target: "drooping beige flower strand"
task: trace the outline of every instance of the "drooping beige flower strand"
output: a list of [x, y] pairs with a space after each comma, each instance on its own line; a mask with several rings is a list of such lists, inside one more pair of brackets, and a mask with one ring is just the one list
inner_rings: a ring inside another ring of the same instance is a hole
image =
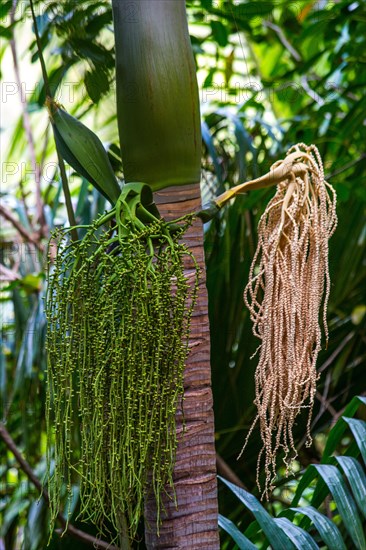
[[244, 292], [244, 301], [250, 312], [254, 334], [262, 341], [258, 349], [259, 360], [255, 375], [255, 403], [258, 411], [247, 437], [241, 455], [255, 425], [259, 422], [263, 446], [257, 463], [257, 484], [264, 454], [265, 485], [263, 493], [267, 498], [276, 472], [276, 457], [281, 449], [284, 453], [284, 461], [287, 467], [297, 455], [293, 437], [293, 431], [296, 418], [302, 408], [308, 408], [307, 435], [307, 445], [311, 444], [310, 425], [317, 380], [316, 361], [321, 348], [322, 324], [327, 341], [328, 337], [326, 318], [330, 286], [328, 263], [328, 242], [337, 225], [335, 190], [325, 181], [321, 158], [316, 147], [299, 144], [289, 150], [287, 155], [298, 153], [293, 169], [289, 170], [286, 160], [277, 162], [271, 169], [275, 170], [283, 164], [284, 178], [278, 185], [276, 193], [268, 205], [258, 224], [258, 244], [249, 273], [249, 281]]

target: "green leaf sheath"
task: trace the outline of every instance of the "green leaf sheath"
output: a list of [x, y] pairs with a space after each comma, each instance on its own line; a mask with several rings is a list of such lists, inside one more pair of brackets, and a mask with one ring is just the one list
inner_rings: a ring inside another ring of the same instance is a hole
[[201, 148], [200, 116], [195, 66], [188, 31], [184, 0], [169, 2], [162, 0], [151, 2], [113, 0], [113, 7], [116, 53], [117, 108], [121, 151], [126, 182], [141, 181], [148, 183], [154, 191], [167, 186], [196, 183], [200, 181]]

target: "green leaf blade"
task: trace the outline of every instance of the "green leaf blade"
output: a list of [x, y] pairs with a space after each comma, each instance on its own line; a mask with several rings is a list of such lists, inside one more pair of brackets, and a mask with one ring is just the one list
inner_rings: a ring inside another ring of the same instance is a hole
[[305, 506], [307, 507], [291, 508], [292, 511], [305, 515], [311, 520], [318, 531], [320, 536], [327, 546], [329, 550], [347, 550], [340, 532], [335, 523], [321, 513], [315, 508], [311, 506]]
[[344, 415], [338, 420], [331, 430], [328, 437], [326, 445], [324, 450], [322, 459], [322, 463], [326, 463], [329, 458], [336, 448], [342, 438], [344, 432], [346, 428], [345, 420], [342, 418], [353, 416], [358, 409], [361, 404], [366, 405], [366, 398], [362, 396], [355, 396], [347, 406], [344, 411]]
[[355, 438], [361, 453], [361, 455], [366, 467], [366, 422], [353, 418], [349, 418], [344, 416], [343, 418], [350, 428]]
[[299, 527], [293, 524], [289, 519], [285, 518], [274, 518], [274, 520], [279, 527], [283, 530], [294, 545], [298, 550], [319, 550], [318, 546], [312, 538], [309, 533], [308, 533]]
[[364, 472], [361, 466], [357, 460], [353, 457], [345, 456], [340, 456], [335, 458], [342, 468], [351, 488], [354, 498], [361, 512], [366, 519], [366, 477]]
[[234, 523], [227, 518], [219, 514], [218, 525], [229, 534], [238, 546], [240, 550], [256, 550], [256, 546], [236, 527]]
[[338, 511], [341, 516], [345, 526], [349, 534], [357, 549], [362, 550], [366, 547], [366, 542], [362, 524], [358, 512], [356, 505], [339, 471], [335, 466], [327, 465], [312, 465], [312, 467], [316, 469], [328, 487], [332, 495], [337, 506]]
[[255, 497], [243, 489], [231, 483], [220, 476], [218, 476], [221, 481], [226, 484], [242, 503], [252, 512], [274, 550], [282, 550], [286, 547], [286, 550], [291, 550], [295, 547], [285, 532], [277, 525], [273, 519]]

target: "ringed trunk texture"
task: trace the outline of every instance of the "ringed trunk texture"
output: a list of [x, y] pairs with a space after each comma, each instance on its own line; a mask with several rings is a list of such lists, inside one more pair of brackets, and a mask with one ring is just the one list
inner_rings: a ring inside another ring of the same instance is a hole
[[[153, 497], [147, 499], [145, 507], [145, 532], [147, 549], [166, 549], [215, 550], [219, 549], [217, 488], [213, 406], [211, 386], [210, 353], [210, 340], [203, 240], [203, 229], [201, 220], [196, 220], [185, 235], [184, 240], [194, 255], [202, 271], [200, 280], [199, 293], [191, 324], [190, 351], [186, 364], [184, 379], [184, 398], [183, 402], [184, 424], [182, 410], [176, 415], [176, 426], [179, 438], [174, 475], [177, 503], [177, 509], [172, 498], [163, 498], [166, 514], [162, 514], [163, 522], [158, 536], [156, 532], [156, 506]], [[170, 187], [155, 193], [155, 200], [163, 217], [168, 220], [198, 210], [201, 206], [200, 190], [199, 183], [180, 187]], [[186, 265], [187, 275], [195, 271], [189, 260]]]

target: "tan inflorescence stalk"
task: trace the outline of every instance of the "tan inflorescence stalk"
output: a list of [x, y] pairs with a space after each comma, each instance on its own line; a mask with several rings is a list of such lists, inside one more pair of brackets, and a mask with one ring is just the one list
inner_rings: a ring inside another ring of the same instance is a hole
[[322, 324], [328, 341], [326, 318], [330, 286], [328, 263], [328, 242], [337, 225], [335, 190], [325, 181], [321, 158], [316, 147], [299, 144], [288, 150], [288, 158], [295, 159], [291, 168], [286, 160], [277, 162], [272, 168], [277, 174], [283, 166], [283, 179], [278, 183], [277, 190], [261, 218], [258, 227], [258, 245], [250, 268], [249, 281], [244, 292], [244, 300], [250, 312], [254, 334], [262, 341], [258, 349], [259, 360], [255, 375], [255, 403], [258, 412], [245, 441], [242, 453], [255, 426], [259, 422], [263, 446], [257, 462], [257, 482], [259, 487], [259, 474], [264, 460], [265, 481], [263, 495], [268, 498], [276, 473], [276, 456], [282, 451], [287, 469], [297, 455], [293, 435], [296, 418], [303, 408], [308, 408], [307, 434], [307, 445], [311, 444], [310, 425], [317, 380], [316, 361], [321, 348]]
[[[66, 484], [69, 505], [73, 498], [73, 484], [80, 482], [81, 518], [95, 524], [103, 535], [108, 536], [108, 525], [112, 525], [116, 531], [134, 537], [142, 515], [144, 498], [149, 491], [153, 492], [157, 502], [159, 527], [162, 494], [169, 486], [174, 492], [172, 479], [177, 442], [174, 417], [183, 395], [183, 370], [187, 354], [190, 320], [196, 297], [198, 278], [198, 267], [195, 274], [197, 283], [192, 289], [184, 271], [184, 256], [192, 254], [180, 241], [185, 228], [178, 229], [173, 234], [163, 219], [144, 225], [136, 219], [135, 225], [130, 221], [121, 222], [118, 209], [97, 220], [79, 242], [70, 241], [67, 230], [60, 230], [52, 240], [57, 249], [55, 264], [50, 268], [46, 310], [48, 322], [48, 391], [47, 408], [48, 430], [48, 463], [52, 474], [49, 481], [52, 524], [65, 497], [64, 488]], [[112, 224], [110, 229], [103, 229], [108, 221]]]

